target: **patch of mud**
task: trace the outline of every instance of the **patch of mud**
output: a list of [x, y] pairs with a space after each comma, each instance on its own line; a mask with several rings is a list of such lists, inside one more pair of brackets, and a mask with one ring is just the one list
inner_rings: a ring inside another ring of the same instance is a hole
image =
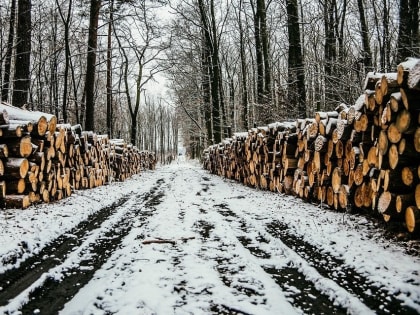
[[[80, 262], [80, 266], [67, 270], [61, 274], [59, 278], [48, 278], [43, 285], [37, 288], [30, 294], [28, 303], [22, 306], [21, 310], [22, 314], [32, 314], [36, 309], [41, 314], [55, 314], [64, 307], [65, 303], [71, 299], [77, 292], [91, 280], [94, 274], [108, 259], [121, 243], [124, 238], [136, 223], [136, 227], [145, 225], [157, 206], [162, 200], [164, 194], [159, 191], [159, 187], [164, 181], [158, 180], [153, 188], [146, 194], [140, 194], [134, 197], [139, 200], [112, 228], [108, 229], [84, 250], [83, 257], [88, 257]], [[133, 196], [129, 195], [122, 198], [111, 206], [99, 211], [88, 220], [80, 223], [77, 230], [69, 237], [64, 235], [51, 246], [44, 249], [51, 256], [49, 260], [45, 260], [45, 255], [38, 255], [32, 259], [38, 259], [30, 265], [28, 259], [23, 266], [15, 270], [11, 270], [2, 275], [10, 285], [0, 293], [2, 305], [6, 305], [9, 299], [13, 298], [39, 278], [41, 274], [58, 265], [66, 259], [67, 255], [82, 245], [85, 238], [92, 231], [96, 229]], [[32, 270], [32, 265], [36, 265], [36, 269]], [[11, 281], [13, 275], [15, 280]]]
[[211, 313], [210, 314], [229, 315], [252, 315], [249, 313], [247, 313], [236, 309], [232, 307], [231, 307], [221, 304], [217, 305], [213, 305], [210, 309]]
[[219, 203], [221, 204], [215, 204], [214, 207], [217, 208], [219, 213], [226, 218], [226, 221], [231, 222], [234, 220], [232, 219], [238, 218], [236, 214], [229, 208], [228, 204], [224, 203]]
[[211, 233], [214, 229], [215, 226], [212, 224], [206, 221], [202, 220], [198, 220], [194, 225], [195, 230], [198, 232], [203, 239], [209, 239]]
[[301, 310], [306, 314], [346, 314], [346, 310], [333, 304], [326, 295], [322, 294], [317, 290], [312, 282], [305, 280], [304, 275], [299, 272], [296, 268], [291, 266], [279, 269], [272, 266], [264, 266], [264, 271], [270, 274], [275, 281], [282, 289], [288, 301], [295, 307]]
[[245, 236], [242, 236], [238, 237], [238, 239], [245, 248], [249, 250], [252, 254], [253, 255], [259, 258], [263, 259], [267, 259], [271, 258], [271, 254], [259, 248], [258, 245], [253, 243], [253, 241], [249, 238]]

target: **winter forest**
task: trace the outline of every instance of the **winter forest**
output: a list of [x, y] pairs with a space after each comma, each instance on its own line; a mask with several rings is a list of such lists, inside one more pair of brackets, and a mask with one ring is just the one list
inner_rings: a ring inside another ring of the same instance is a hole
[[197, 157], [203, 149], [237, 131], [243, 131], [255, 125], [309, 116], [319, 110], [332, 110], [340, 103], [352, 104], [362, 91], [363, 81], [368, 71], [394, 72], [397, 64], [410, 56], [419, 56], [420, 46], [419, 23], [419, 0], [168, 0], [3, 0], [0, 5], [0, 84], [2, 101], [18, 106], [54, 114], [64, 123], [81, 124], [85, 129], [107, 134], [112, 138], [125, 138], [140, 149], [155, 151], [162, 162], [177, 154], [179, 136], [191, 157]]

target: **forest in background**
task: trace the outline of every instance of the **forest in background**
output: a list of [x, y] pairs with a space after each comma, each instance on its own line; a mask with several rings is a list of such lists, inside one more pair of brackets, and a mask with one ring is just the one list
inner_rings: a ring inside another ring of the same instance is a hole
[[[361, 93], [367, 71], [394, 72], [397, 64], [410, 56], [419, 56], [420, 46], [418, 0], [179, 0], [8, 0], [0, 5], [0, 81], [2, 100], [17, 106], [53, 113], [64, 122], [83, 125], [85, 129], [129, 140], [141, 149], [155, 151], [162, 161], [177, 155], [179, 136], [190, 155], [195, 157], [210, 144], [219, 142], [233, 132], [246, 130], [252, 126], [310, 116], [317, 110], [332, 110], [341, 102], [351, 104]], [[156, 77], [165, 74], [168, 94], [154, 94], [149, 87]]]

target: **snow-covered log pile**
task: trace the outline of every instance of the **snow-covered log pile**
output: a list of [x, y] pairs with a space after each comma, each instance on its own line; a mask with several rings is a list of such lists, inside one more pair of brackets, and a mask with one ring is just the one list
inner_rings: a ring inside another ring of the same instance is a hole
[[295, 122], [277, 123], [236, 134], [231, 138], [208, 148], [204, 155], [204, 167], [213, 173], [242, 182], [247, 185], [263, 189], [295, 195], [308, 200], [325, 204], [337, 210], [363, 209], [373, 214], [381, 215], [387, 222], [391, 220], [405, 224], [409, 232], [420, 232], [420, 59], [410, 59], [398, 66], [398, 73], [368, 73], [365, 82], [365, 91], [351, 107], [341, 103], [333, 112], [317, 112], [313, 118], [299, 119]]
[[153, 169], [155, 165], [155, 157], [153, 153], [141, 152], [135, 147], [120, 139], [111, 140], [105, 135], [98, 135], [91, 131], [83, 131], [80, 125], [58, 124], [55, 116], [40, 112], [30, 111], [14, 107], [5, 103], [0, 103], [0, 203], [7, 208], [25, 208], [35, 202], [58, 200], [70, 195], [74, 189], [83, 189], [96, 187], [107, 183], [113, 180], [123, 180], [145, 169]]

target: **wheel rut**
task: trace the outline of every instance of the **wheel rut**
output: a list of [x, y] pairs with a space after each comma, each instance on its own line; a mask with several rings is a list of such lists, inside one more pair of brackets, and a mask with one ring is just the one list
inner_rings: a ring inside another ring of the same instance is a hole
[[[269, 259], [274, 255], [262, 248], [261, 244], [267, 244], [271, 242], [260, 233], [253, 239], [247, 236], [250, 232], [250, 228], [247, 222], [238, 216], [231, 210], [227, 204], [221, 203], [214, 206], [227, 222], [237, 225], [241, 233], [236, 236], [241, 245], [244, 247], [254, 256], [262, 260], [260, 263], [263, 270], [271, 277], [284, 293], [288, 301], [295, 307], [306, 313], [327, 314], [347, 314], [344, 308], [337, 306], [324, 294], [318, 291], [313, 283], [305, 279], [305, 277], [298, 269], [292, 265], [280, 268], [271, 265], [267, 265], [264, 261]], [[218, 270], [225, 285], [231, 286], [229, 279], [226, 275], [231, 275], [229, 268], [222, 268], [226, 265], [223, 261], [218, 263]], [[242, 291], [249, 295], [259, 295], [257, 291]], [[236, 288], [241, 292], [242, 288]]]
[[86, 234], [96, 229], [112, 215], [118, 207], [123, 206], [128, 200], [130, 196], [124, 196], [109, 206], [105, 207], [91, 215], [84, 221], [80, 222], [74, 229], [62, 235], [45, 247], [36, 255], [28, 258], [20, 264], [18, 268], [8, 270], [0, 275], [0, 282], [2, 285], [2, 291], [0, 291], [0, 306], [6, 305], [9, 299], [13, 298], [25, 289], [37, 279], [45, 272], [50, 269], [61, 264], [74, 249], [78, 247], [83, 243]]
[[[330, 300], [328, 296], [320, 292], [311, 281], [306, 280], [304, 275], [299, 270], [299, 269], [291, 263], [287, 266], [281, 267], [281, 268], [271, 265], [262, 264], [262, 267], [266, 273], [270, 275], [276, 283], [282, 290], [290, 303], [305, 313], [314, 314], [346, 314], [346, 309], [336, 305]], [[268, 244], [269, 242], [260, 234], [253, 240], [245, 236], [239, 236], [237, 237], [241, 244], [254, 256], [261, 259], [270, 259], [273, 255], [268, 252], [260, 248], [259, 244]], [[246, 232], [246, 223], [242, 221], [240, 225], [242, 231]]]
[[294, 251], [316, 269], [321, 275], [334, 281], [342, 287], [359, 298], [363, 303], [376, 310], [377, 314], [417, 314], [416, 311], [407, 306], [403, 305], [403, 301], [396, 298], [398, 292], [389, 293], [384, 288], [378, 287], [363, 275], [359, 273], [354, 269], [346, 265], [344, 261], [326, 253], [321, 251], [301, 238], [290, 233], [288, 226], [277, 220], [271, 222], [266, 225], [267, 232], [274, 237], [280, 239], [283, 243]]
[[[29, 295], [29, 301], [20, 309], [24, 314], [31, 313], [36, 310], [42, 314], [55, 314], [64, 307], [65, 303], [71, 299], [77, 292], [93, 278], [94, 274], [109, 258], [128, 234], [133, 226], [134, 222], [138, 222], [136, 226], [141, 226], [147, 223], [148, 218], [152, 216], [155, 210], [155, 206], [159, 204], [164, 194], [159, 188], [165, 182], [160, 178], [149, 192], [123, 197], [111, 205], [100, 210], [81, 223], [72, 231], [63, 235], [42, 250], [39, 254], [24, 261], [19, 268], [10, 270], [0, 276], [0, 283], [6, 283], [0, 293], [0, 306], [4, 306], [13, 298], [32, 285], [46, 273], [55, 268], [60, 268], [70, 253], [82, 248], [79, 254], [81, 258], [76, 267], [64, 268], [57, 273], [48, 274], [41, 286], [35, 288]], [[98, 237], [86, 245], [86, 239], [90, 233], [100, 228], [101, 224], [108, 221], [118, 208], [127, 208], [127, 213], [119, 219], [104, 231], [99, 233]], [[128, 207], [128, 202], [134, 198], [137, 202]]]

